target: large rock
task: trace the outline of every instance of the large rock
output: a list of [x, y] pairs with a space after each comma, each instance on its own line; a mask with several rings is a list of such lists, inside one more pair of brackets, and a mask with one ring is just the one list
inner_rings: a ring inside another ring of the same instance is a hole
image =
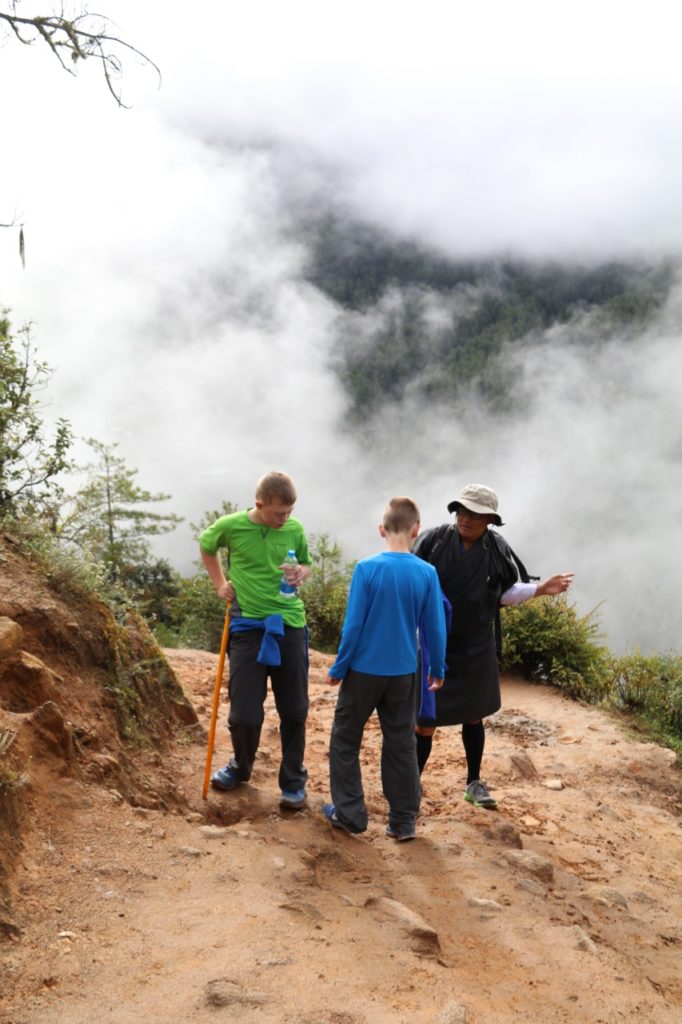
[[22, 645], [23, 639], [23, 631], [20, 625], [13, 620], [3, 615], [0, 619], [0, 673], [2, 670], [3, 664], [12, 660]]
[[488, 838], [505, 846], [521, 849], [524, 845], [520, 834], [517, 828], [509, 822], [502, 820], [493, 822], [492, 826], [485, 830], [484, 835]]
[[73, 740], [71, 727], [65, 720], [58, 706], [52, 702], [47, 702], [35, 710], [28, 721], [34, 729], [36, 735], [47, 749], [64, 760], [68, 764], [73, 760], [74, 756]]
[[554, 877], [554, 867], [552, 863], [544, 858], [527, 850], [508, 850], [503, 853], [500, 859], [518, 870], [550, 885]]
[[528, 780], [535, 780], [539, 777], [536, 768], [526, 751], [518, 751], [510, 755], [510, 760], [513, 771], [522, 778]]
[[258, 1007], [267, 1002], [269, 998], [265, 993], [248, 991], [237, 978], [221, 977], [210, 981], [204, 986], [205, 1000], [208, 1005], [213, 1007], [244, 1006]]
[[30, 712], [48, 702], [60, 703], [60, 685], [64, 680], [38, 658], [22, 649], [13, 659], [10, 669], [4, 673], [2, 684], [2, 698], [4, 706], [9, 710], [16, 713]]
[[409, 937], [412, 950], [420, 955], [429, 956], [438, 956], [440, 952], [440, 944], [437, 932], [418, 914], [403, 904], [390, 898], [370, 896], [365, 902], [364, 907], [377, 911], [382, 917], [390, 918], [397, 922]]

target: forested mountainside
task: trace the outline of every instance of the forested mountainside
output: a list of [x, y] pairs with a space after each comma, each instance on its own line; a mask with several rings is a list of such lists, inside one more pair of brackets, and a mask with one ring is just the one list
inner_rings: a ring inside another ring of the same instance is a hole
[[428, 401], [455, 399], [462, 385], [473, 383], [484, 400], [498, 402], [504, 397], [494, 358], [505, 343], [542, 345], [550, 328], [557, 325], [569, 326], [562, 339], [569, 344], [592, 345], [618, 335], [624, 342], [641, 331], [664, 304], [678, 269], [673, 262], [611, 262], [594, 265], [524, 262], [513, 259], [455, 261], [411, 241], [387, 235], [376, 228], [331, 215], [306, 227], [311, 252], [305, 278], [344, 309], [335, 359], [337, 372], [345, 385], [354, 414], [364, 420], [387, 402], [401, 401], [408, 385]]

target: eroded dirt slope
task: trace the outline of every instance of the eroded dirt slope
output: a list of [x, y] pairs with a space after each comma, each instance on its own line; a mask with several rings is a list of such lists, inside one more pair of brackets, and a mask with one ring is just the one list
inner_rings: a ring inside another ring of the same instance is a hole
[[[179, 797], [165, 809], [132, 808], [113, 785], [70, 776], [54, 779], [50, 796], [33, 791], [34, 822], [15, 877], [15, 920], [22, 933], [0, 943], [0, 1020], [13, 1024], [112, 1024], [238, 1021], [248, 1024], [381, 1024], [561, 1022], [678, 1024], [682, 1016], [682, 887], [681, 778], [669, 751], [630, 739], [601, 712], [571, 703], [554, 691], [514, 681], [504, 682], [504, 710], [489, 722], [486, 776], [501, 804], [498, 813], [476, 810], [462, 800], [463, 764], [457, 729], [440, 731], [424, 782], [425, 794], [417, 842], [398, 845], [384, 836], [385, 810], [378, 775], [380, 739], [376, 723], [369, 723], [362, 763], [372, 823], [363, 838], [333, 833], [319, 813], [327, 794], [326, 753], [335, 693], [323, 684], [328, 657], [313, 654], [308, 754], [309, 802], [301, 813], [281, 812], [277, 802], [278, 731], [275, 711], [269, 703], [261, 752], [251, 785], [201, 801], [205, 746], [189, 740], [163, 756], [151, 750], [139, 757], [139, 770], [171, 780]], [[216, 658], [199, 652], [167, 652], [203, 723], [207, 722]], [[223, 705], [215, 763], [228, 758]]]

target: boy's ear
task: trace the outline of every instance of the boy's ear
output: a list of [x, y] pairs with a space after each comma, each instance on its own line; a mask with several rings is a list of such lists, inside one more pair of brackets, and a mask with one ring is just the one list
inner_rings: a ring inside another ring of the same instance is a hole
[[378, 527], [379, 532], [381, 537], [385, 539], [386, 533], [386, 532], [385, 528], [383, 524], [379, 524]]
[[416, 539], [420, 531], [420, 524], [418, 521], [412, 528], [410, 532], [411, 539]]

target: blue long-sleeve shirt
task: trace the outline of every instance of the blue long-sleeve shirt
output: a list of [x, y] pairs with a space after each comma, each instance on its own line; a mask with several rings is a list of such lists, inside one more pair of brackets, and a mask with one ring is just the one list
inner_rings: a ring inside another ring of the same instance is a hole
[[440, 585], [435, 568], [411, 553], [388, 551], [359, 561], [353, 573], [340, 646], [336, 660], [328, 672], [333, 678], [343, 679], [350, 668], [360, 672], [376, 675], [402, 675], [417, 671], [417, 632], [419, 621], [423, 621], [431, 659], [430, 674], [438, 678], [444, 675], [446, 629]]

